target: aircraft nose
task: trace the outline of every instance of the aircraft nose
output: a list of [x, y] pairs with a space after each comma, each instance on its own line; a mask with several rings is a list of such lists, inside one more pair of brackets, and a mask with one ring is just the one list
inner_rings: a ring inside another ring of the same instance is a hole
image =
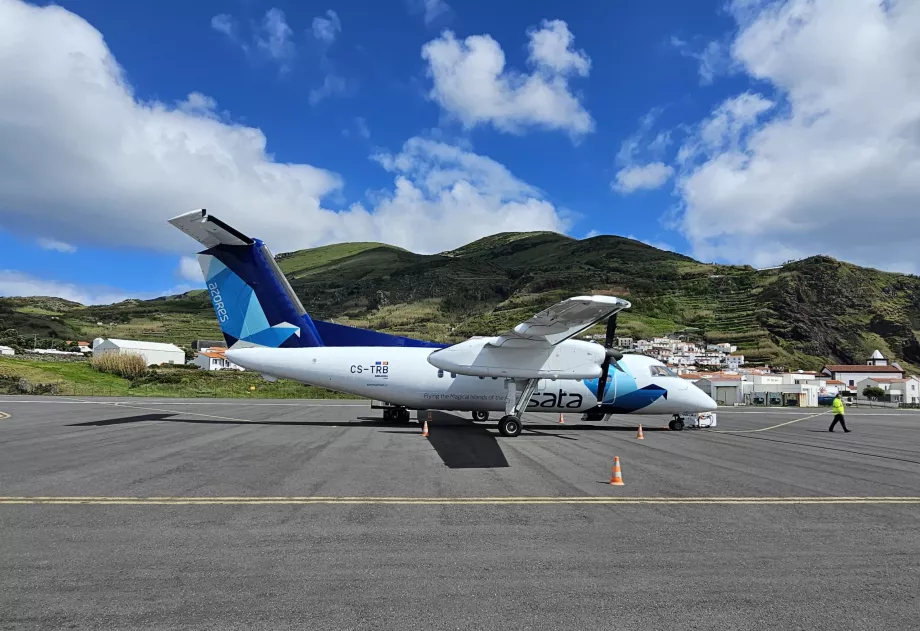
[[691, 392], [696, 408], [697, 409], [702, 412], [709, 412], [717, 410], [718, 405], [713, 399], [698, 387], [692, 384], [691, 388]]

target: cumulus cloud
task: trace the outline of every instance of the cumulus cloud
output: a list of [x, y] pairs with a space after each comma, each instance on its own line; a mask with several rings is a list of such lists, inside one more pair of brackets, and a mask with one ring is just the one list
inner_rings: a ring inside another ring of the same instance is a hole
[[528, 62], [533, 69], [531, 74], [505, 68], [505, 55], [500, 45], [490, 35], [474, 35], [459, 41], [450, 30], [423, 46], [422, 56], [428, 65], [427, 71], [434, 84], [428, 95], [467, 128], [489, 123], [502, 132], [521, 133], [529, 127], [568, 131], [574, 137], [594, 131], [595, 122], [569, 86], [569, 77], [586, 77], [590, 70], [590, 59], [585, 52], [573, 48], [574, 39], [565, 22], [559, 20], [545, 21], [539, 29], [529, 29]]
[[631, 166], [620, 170], [617, 174], [615, 180], [612, 184], [612, 188], [618, 192], [625, 193], [631, 193], [639, 189], [652, 190], [661, 187], [674, 173], [674, 168], [661, 162], [649, 163], [651, 164]]
[[306, 164], [276, 162], [266, 151], [266, 138], [259, 129], [238, 124], [216, 110], [216, 102], [198, 93], [177, 104], [136, 100], [121, 68], [106, 47], [101, 34], [83, 20], [57, 5], [39, 7], [16, 0], [0, 0], [0, 221], [10, 232], [78, 244], [133, 247], [190, 254], [197, 246], [165, 222], [171, 217], [203, 206], [238, 228], [263, 239], [277, 252], [349, 240], [380, 240], [418, 251], [446, 250], [488, 233], [517, 229], [564, 229], [562, 214], [540, 192], [518, 180], [498, 163], [463, 148], [431, 141], [410, 140], [400, 153], [376, 156], [394, 175], [394, 189], [375, 193], [368, 206], [358, 204], [339, 213], [323, 207], [321, 200], [342, 189], [342, 178], [333, 172]]
[[752, 78], [771, 86], [770, 96], [750, 93], [728, 99], [701, 124], [679, 153], [685, 164], [677, 185], [683, 204], [681, 227], [698, 257], [766, 265], [821, 252], [853, 262], [906, 271], [920, 272], [915, 253], [920, 251], [920, 232], [908, 228], [916, 223], [920, 204], [920, 4], [913, 0], [788, 0], [768, 3], [737, 0], [729, 5], [740, 29], [731, 46], [732, 59]]
[[72, 245], [59, 240], [46, 238], [43, 237], [38, 239], [39, 246], [43, 249], [56, 251], [64, 253], [73, 253], [78, 249]]
[[326, 13], [326, 17], [314, 17], [312, 23], [312, 31], [315, 38], [319, 41], [327, 45], [332, 44], [342, 29], [341, 22], [336, 12], [330, 9]]

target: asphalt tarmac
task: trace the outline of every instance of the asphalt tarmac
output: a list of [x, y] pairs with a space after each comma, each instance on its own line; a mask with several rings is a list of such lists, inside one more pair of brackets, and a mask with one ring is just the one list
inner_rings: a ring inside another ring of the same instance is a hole
[[[434, 412], [427, 439], [416, 424], [387, 424], [363, 402], [50, 398], [0, 397], [0, 629], [66, 628], [316, 629], [615, 629], [828, 629], [913, 628], [920, 605], [920, 529], [920, 412], [904, 410], [848, 410], [849, 434], [826, 432], [831, 416], [823, 409], [721, 409], [715, 430], [667, 431], [667, 417], [625, 416], [603, 423], [579, 424], [577, 416], [526, 415], [524, 432], [516, 438], [502, 438], [491, 424], [475, 424], [460, 415]], [[609, 485], [614, 455], [619, 457], [625, 486]], [[644, 440], [636, 440], [637, 423], [643, 422]]]

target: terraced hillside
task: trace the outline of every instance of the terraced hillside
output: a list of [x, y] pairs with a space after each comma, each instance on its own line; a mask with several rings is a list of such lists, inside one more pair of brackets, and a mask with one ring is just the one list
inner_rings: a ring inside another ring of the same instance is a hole
[[[678, 333], [692, 338], [736, 343], [751, 362], [779, 364], [792, 368], [815, 368], [826, 362], [862, 362], [876, 347], [910, 367], [920, 366], [920, 278], [861, 268], [824, 257], [814, 257], [773, 270], [758, 271], [748, 267], [704, 264], [682, 255], [659, 250], [634, 240], [608, 235], [579, 240], [549, 232], [497, 234], [449, 252], [426, 256], [378, 243], [340, 244], [278, 255], [279, 264], [309, 312], [317, 318], [442, 341], [456, 341], [473, 334], [494, 334], [562, 298], [583, 293], [610, 293], [630, 300], [634, 307], [620, 318], [621, 334], [639, 337]], [[0, 331], [14, 327], [19, 333], [86, 339], [104, 335], [171, 341], [188, 346], [193, 339], [219, 336], [213, 313], [202, 291], [148, 301], [128, 301], [115, 305], [87, 307], [54, 299], [0, 299]]]

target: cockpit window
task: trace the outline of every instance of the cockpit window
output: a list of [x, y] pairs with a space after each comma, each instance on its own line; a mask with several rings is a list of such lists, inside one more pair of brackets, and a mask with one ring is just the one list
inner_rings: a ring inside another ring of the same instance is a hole
[[678, 376], [675, 373], [665, 366], [659, 365], [651, 365], [650, 368], [651, 375], [654, 377], [674, 377]]

